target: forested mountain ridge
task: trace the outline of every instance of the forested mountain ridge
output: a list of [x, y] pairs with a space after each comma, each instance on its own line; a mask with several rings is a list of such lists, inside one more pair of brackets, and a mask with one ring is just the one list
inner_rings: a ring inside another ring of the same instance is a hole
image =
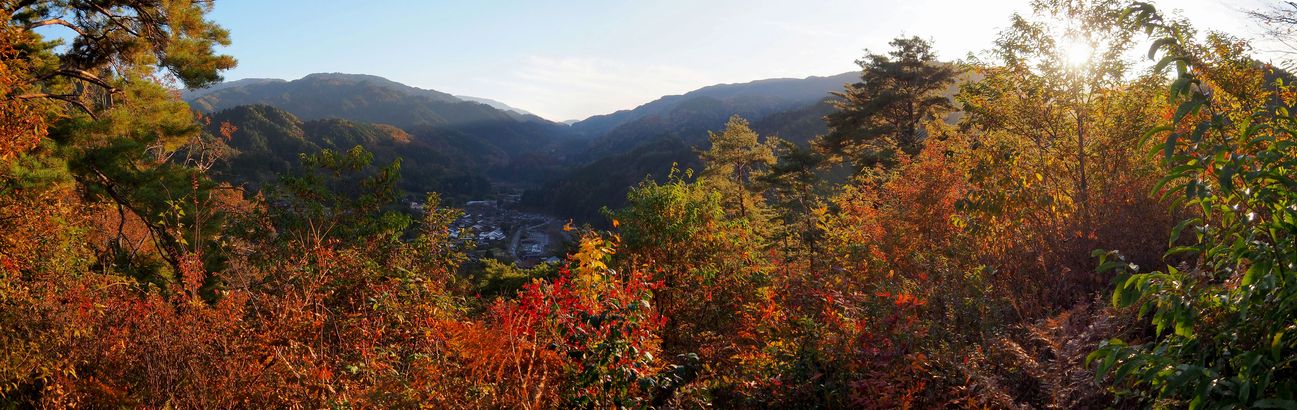
[[722, 127], [731, 116], [738, 115], [751, 120], [757, 131], [804, 145], [813, 137], [827, 132], [823, 117], [833, 109], [831, 92], [841, 91], [844, 85], [859, 80], [859, 73], [852, 72], [829, 76], [814, 76], [801, 79], [781, 78], [708, 86], [680, 95], [666, 96], [632, 109], [592, 117], [572, 124], [573, 133], [591, 140], [582, 149], [569, 154], [571, 168], [553, 177], [542, 186], [528, 191], [523, 198], [526, 205], [591, 222], [603, 222], [599, 212], [602, 207], [618, 208], [625, 203], [626, 194], [633, 186], [646, 178], [662, 181], [676, 164], [681, 171], [697, 167], [696, 149], [708, 148], [708, 132]]
[[402, 129], [384, 124], [370, 124], [335, 118], [316, 119], [304, 121], [286, 111], [267, 105], [251, 105], [234, 107], [211, 114], [208, 131], [215, 135], [221, 132], [221, 127], [233, 126], [224, 141], [235, 151], [222, 161], [217, 162], [212, 170], [217, 177], [238, 184], [249, 184], [250, 189], [279, 182], [280, 177], [298, 172], [301, 168], [300, 154], [315, 154], [325, 149], [344, 153], [357, 145], [373, 153], [375, 163], [386, 164], [401, 160], [399, 188], [411, 193], [440, 192], [452, 198], [472, 199], [490, 194], [492, 185], [485, 175], [491, 168], [506, 161], [508, 154], [494, 148], [460, 136], [426, 133], [415, 136]]
[[[439, 191], [454, 197], [491, 194], [491, 184], [486, 182], [528, 185], [545, 180], [564, 164], [564, 148], [570, 146], [568, 126], [551, 122], [534, 115], [496, 108], [482, 102], [468, 101], [446, 93], [413, 87], [373, 75], [329, 73], [316, 73], [297, 80], [248, 79], [216, 84], [206, 88], [187, 91], [182, 95], [197, 111], [213, 114], [221, 120], [235, 113], [249, 113], [245, 107], [260, 106], [251, 112], [265, 112], [268, 106], [279, 112], [266, 118], [282, 119], [286, 113], [295, 121], [310, 123], [332, 119], [345, 119], [360, 127], [377, 124], [398, 128], [411, 136], [412, 143], [399, 147], [399, 155], [390, 147], [371, 147], [366, 139], [356, 141], [364, 148], [409, 158], [404, 174], [410, 175], [401, 186], [411, 192]], [[240, 123], [255, 117], [238, 117], [231, 122], [235, 127], [256, 129], [267, 124], [262, 120], [246, 126]], [[255, 155], [269, 155], [288, 160], [295, 158], [296, 152], [267, 152], [254, 149]], [[239, 161], [251, 173], [262, 173], [263, 169], [255, 162]], [[241, 167], [232, 167], [226, 171], [233, 176], [244, 171]], [[347, 126], [319, 132], [347, 132]], [[269, 129], [283, 129], [285, 124], [275, 123]], [[320, 134], [313, 138], [330, 139], [329, 135]], [[264, 180], [258, 176], [246, 180]]]
[[536, 116], [496, 108], [484, 103], [464, 100], [448, 93], [412, 87], [374, 75], [333, 73], [315, 73], [293, 81], [259, 79], [235, 81], [185, 93], [186, 100], [199, 112], [211, 112], [241, 105], [263, 104], [278, 107], [303, 119], [340, 118], [356, 121], [391, 124], [398, 127], [433, 126], [452, 129], [467, 128], [507, 134], [521, 134], [539, 142], [547, 143], [566, 134], [567, 127]]
[[[446, 165], [508, 181], [539, 173], [591, 140], [574, 137], [557, 144], [518, 139], [535, 135], [425, 122], [394, 125], [335, 116], [304, 118], [286, 109], [256, 103], [197, 114], [175, 89], [210, 86], [236, 65], [228, 32], [211, 20], [208, 0], [0, 0], [0, 408], [370, 408], [683, 409], [694, 408], [1297, 409], [1297, 111], [1291, 60], [1262, 64], [1250, 41], [1217, 31], [1201, 37], [1190, 21], [1139, 1], [1033, 0], [1030, 14], [1014, 14], [980, 56], [944, 66], [929, 39], [904, 35], [858, 60], [861, 81], [846, 84], [833, 103], [811, 102], [750, 120], [733, 114], [698, 143], [690, 130], [740, 105], [722, 96], [694, 96], [657, 113], [612, 126], [607, 133], [637, 145], [607, 150], [552, 201], [591, 202], [597, 184], [692, 153], [687, 170], [634, 184], [603, 228], [568, 223], [486, 199], [449, 208], [436, 191], [411, 204], [400, 184]], [[360, 88], [359, 98], [322, 104], [367, 113], [379, 96], [428, 109], [443, 96], [416, 95], [372, 79], [347, 79], [280, 102]], [[1278, 37], [1297, 31], [1297, 3], [1277, 1], [1251, 15]], [[818, 117], [825, 128], [806, 144], [778, 142], [770, 132], [809, 132]], [[284, 85], [252, 79], [199, 98]], [[260, 193], [246, 188], [254, 179], [280, 181]], [[976, 81], [959, 82], [960, 69], [976, 73]]]
[[[272, 79], [244, 79], [184, 92], [182, 96], [198, 111], [211, 113], [218, 122], [227, 120], [245, 132], [291, 128], [287, 123], [348, 119], [358, 128], [380, 123], [399, 128], [410, 135], [413, 143], [399, 146], [400, 155], [410, 157], [402, 187], [412, 192], [435, 190], [455, 197], [490, 194], [489, 180], [549, 194], [528, 193], [527, 204], [564, 216], [593, 221], [600, 206], [620, 206], [628, 188], [647, 176], [663, 178], [675, 162], [686, 168], [694, 165], [694, 148], [706, 145], [706, 132], [722, 125], [732, 114], [754, 119], [756, 128], [801, 143], [825, 131], [822, 115], [832, 108], [826, 98], [856, 77], [855, 73], [800, 79], [771, 79], [709, 86], [681, 95], [663, 97], [634, 109], [589, 118], [569, 126], [553, 123], [491, 99], [458, 96], [412, 87], [377, 76], [356, 74], [318, 73], [291, 81]], [[235, 158], [223, 173], [242, 180], [266, 182], [267, 167], [295, 163], [296, 153], [262, 149], [260, 145], [238, 147], [250, 158], [275, 158], [267, 163]], [[390, 159], [393, 147], [372, 146], [364, 139], [355, 142], [379, 153], [379, 159]], [[291, 132], [278, 132], [272, 139], [283, 142]], [[252, 105], [251, 112], [275, 114], [264, 116], [244, 116]], [[314, 144], [298, 148], [318, 149], [325, 146]], [[260, 121], [292, 117], [291, 121]], [[474, 181], [482, 187], [468, 187], [468, 181]], [[318, 139], [329, 139], [329, 135], [312, 135]]]
[[[756, 131], [805, 146], [811, 138], [828, 132], [824, 117], [835, 110], [832, 93], [842, 91], [845, 85], [860, 81], [857, 71], [830, 76], [813, 76], [801, 79], [780, 78], [707, 86], [679, 95], [665, 96], [632, 109], [591, 117], [568, 126], [548, 121], [493, 100], [459, 96], [412, 87], [373, 75], [326, 73], [312, 74], [297, 80], [244, 79], [186, 92], [183, 96], [200, 112], [241, 103], [273, 106], [305, 121], [340, 117], [361, 123], [388, 124], [405, 130], [417, 143], [401, 147], [402, 155], [411, 157], [415, 168], [403, 172], [418, 176], [401, 185], [410, 191], [435, 190], [453, 196], [490, 194], [489, 181], [526, 190], [523, 201], [526, 206], [566, 217], [600, 223], [599, 208], [623, 206], [628, 190], [647, 177], [661, 182], [675, 164], [682, 170], [697, 167], [695, 149], [706, 149], [708, 132], [721, 127], [733, 114], [749, 119]], [[260, 172], [255, 162], [244, 162], [252, 173]], [[440, 170], [431, 173], [414, 164], [434, 166]], [[467, 187], [467, 180], [483, 184], [481, 189]], [[436, 157], [442, 165], [423, 164]], [[449, 188], [443, 180], [459, 181]], [[384, 153], [390, 148], [375, 148]]]
[[[660, 182], [666, 178], [673, 164], [682, 171], [698, 167], [696, 151], [708, 148], [708, 132], [722, 127], [731, 116], [737, 115], [750, 120], [752, 129], [763, 135], [775, 137], [805, 148], [813, 138], [829, 133], [826, 116], [836, 111], [844, 86], [861, 82], [859, 71], [830, 76], [795, 79], [772, 79], [743, 83], [708, 86], [682, 95], [664, 97], [634, 109], [595, 117], [573, 124], [574, 133], [603, 132], [592, 139], [583, 152], [571, 154], [573, 168], [525, 194], [524, 202], [531, 206], [597, 223], [604, 221], [598, 210], [605, 206], [614, 209], [623, 205], [632, 186], [647, 178]], [[956, 73], [954, 82], [941, 91], [942, 98], [953, 99], [961, 83], [979, 80], [978, 73]], [[956, 109], [944, 118], [953, 125], [963, 114]], [[951, 62], [931, 62], [934, 67], [955, 67]]]
[[598, 138], [608, 134], [618, 127], [652, 116], [670, 116], [671, 112], [681, 106], [701, 97], [706, 97], [717, 101], [735, 113], [751, 117], [760, 117], [773, 112], [782, 111], [813, 103], [827, 97], [829, 92], [841, 90], [843, 85], [857, 80], [859, 73], [850, 72], [824, 77], [814, 76], [801, 79], [787, 78], [764, 79], [745, 83], [721, 84], [704, 87], [684, 94], [665, 96], [635, 108], [602, 115], [593, 116], [572, 124], [573, 133], [589, 138]]

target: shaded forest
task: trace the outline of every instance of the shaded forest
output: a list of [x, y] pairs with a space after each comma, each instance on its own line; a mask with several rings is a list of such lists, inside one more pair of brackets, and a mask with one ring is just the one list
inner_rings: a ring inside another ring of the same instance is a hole
[[[237, 61], [217, 51], [230, 34], [210, 20], [211, 2], [188, 0], [0, 0], [0, 398], [3, 408], [1297, 408], [1297, 107], [1291, 64], [1263, 62], [1249, 42], [1224, 32], [1205, 32], [1147, 2], [1040, 0], [1028, 15], [1013, 15], [986, 51], [956, 62], [942, 61], [923, 37], [901, 37], [857, 60], [861, 70], [839, 92], [787, 112], [759, 106], [762, 122], [723, 114], [713, 94], [670, 107], [726, 122], [697, 143], [679, 138], [608, 143], [607, 154], [528, 194], [546, 207], [607, 200], [575, 197], [632, 185], [622, 204], [602, 211], [603, 228], [573, 223], [564, 228], [577, 240], [561, 262], [528, 267], [468, 258], [474, 246], [449, 228], [462, 213], [429, 191], [417, 213], [400, 204], [410, 190], [431, 186], [464, 195], [488, 191], [483, 175], [516, 179], [553, 166], [582, 132], [617, 121], [651, 129], [663, 118], [618, 112], [571, 130], [535, 117], [417, 89], [379, 101], [403, 104], [409, 116], [352, 121], [288, 112], [309, 99], [392, 96], [362, 83], [347, 97], [277, 94], [290, 108], [243, 104], [244, 93], [217, 85], [189, 105], [181, 93], [218, 84]], [[1297, 27], [1297, 6], [1275, 3], [1250, 15], [1269, 34], [1286, 40]], [[490, 130], [439, 116], [443, 109], [507, 122]], [[694, 158], [667, 169], [653, 169], [680, 154]], [[683, 121], [661, 135], [699, 127]]]

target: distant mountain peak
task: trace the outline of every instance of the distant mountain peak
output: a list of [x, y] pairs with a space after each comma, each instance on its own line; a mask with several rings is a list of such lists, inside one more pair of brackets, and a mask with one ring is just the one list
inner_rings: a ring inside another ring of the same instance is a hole
[[308, 74], [300, 79], [306, 80], [311, 79], [336, 79], [359, 80], [370, 80], [391, 81], [379, 76], [367, 74], [344, 73], [340, 72], [321, 72]]
[[706, 101], [720, 102], [736, 113], [748, 116], [759, 117], [775, 112], [813, 104], [828, 97], [830, 92], [841, 90], [845, 84], [858, 81], [860, 72], [847, 72], [830, 76], [811, 76], [804, 78], [782, 78], [764, 79], [740, 83], [715, 84], [677, 95], [667, 95], [629, 110], [621, 110], [608, 114], [593, 116], [570, 125], [578, 134], [591, 138], [603, 136], [622, 126], [653, 117], [669, 114], [678, 108], [702, 104]]
[[247, 78], [238, 80], [228, 81], [212, 85], [205, 88], [184, 90], [181, 95], [183, 100], [190, 101], [199, 98], [205, 95], [224, 90], [246, 86], [271, 83], [286, 83], [288, 80], [269, 78]]
[[481, 103], [500, 110], [511, 111], [523, 115], [531, 115], [535, 116], [536, 114], [520, 108], [515, 107], [499, 101], [487, 98], [462, 95], [454, 95], [455, 97], [465, 101]]
[[218, 84], [205, 89], [186, 91], [183, 96], [196, 110], [209, 113], [239, 105], [268, 104], [285, 110], [303, 119], [342, 118], [365, 122], [390, 124], [404, 128], [421, 125], [486, 127], [507, 126], [512, 123], [564, 129], [568, 128], [495, 100], [473, 97], [459, 97], [439, 91], [414, 87], [374, 75], [329, 72], [313, 73], [292, 81], [269, 79], [241, 80]]

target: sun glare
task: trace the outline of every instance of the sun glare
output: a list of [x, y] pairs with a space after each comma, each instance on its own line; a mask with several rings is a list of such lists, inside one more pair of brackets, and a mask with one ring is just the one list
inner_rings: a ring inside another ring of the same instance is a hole
[[1091, 44], [1068, 37], [1064, 37], [1059, 43], [1059, 47], [1058, 52], [1060, 56], [1069, 67], [1078, 68], [1087, 65], [1093, 56], [1094, 50]]

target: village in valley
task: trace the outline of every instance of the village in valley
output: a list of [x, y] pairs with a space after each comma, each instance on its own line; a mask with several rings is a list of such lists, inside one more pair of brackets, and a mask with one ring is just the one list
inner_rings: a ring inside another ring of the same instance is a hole
[[[571, 234], [563, 229], [565, 221], [550, 215], [517, 209], [519, 194], [505, 194], [496, 199], [466, 201], [461, 207], [463, 214], [450, 226], [451, 238], [462, 244], [473, 244], [468, 256], [474, 260], [490, 258], [513, 263], [520, 267], [527, 268], [543, 263], [559, 263], [565, 251], [565, 244], [575, 239]], [[422, 203], [410, 202], [411, 209], [422, 212]]]

